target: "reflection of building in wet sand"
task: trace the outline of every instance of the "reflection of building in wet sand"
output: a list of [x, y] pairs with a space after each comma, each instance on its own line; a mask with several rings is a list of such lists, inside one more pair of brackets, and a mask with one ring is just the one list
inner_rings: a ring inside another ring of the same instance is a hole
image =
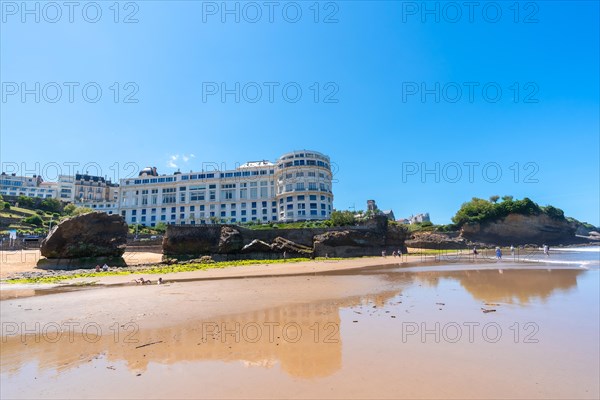
[[435, 286], [443, 279], [455, 279], [476, 299], [487, 302], [501, 302], [521, 304], [526, 304], [537, 298], [545, 301], [557, 290], [566, 291], [577, 287], [577, 276], [584, 271], [578, 270], [565, 269], [543, 270], [531, 270], [506, 269], [504, 270], [488, 270], [442, 271], [421, 272], [414, 274], [415, 280]]
[[1, 365], [3, 373], [16, 373], [26, 363], [37, 360], [39, 369], [51, 369], [64, 370], [77, 366], [104, 355], [109, 362], [125, 361], [131, 371], [144, 371], [150, 363], [171, 364], [184, 361], [208, 361], [241, 362], [247, 366], [271, 367], [279, 363], [281, 369], [293, 376], [304, 378], [322, 377], [332, 374], [341, 367], [341, 348], [339, 308], [352, 306], [369, 301], [382, 305], [399, 292], [395, 291], [373, 296], [283, 306], [247, 313], [188, 323], [165, 328], [141, 330], [131, 336], [135, 343], [127, 343], [127, 332], [122, 328], [117, 339], [114, 331], [103, 327], [104, 335], [97, 337], [90, 333], [86, 341], [77, 328], [71, 341], [68, 334], [61, 335], [59, 341], [49, 342], [57, 335], [52, 335], [53, 329], [37, 343], [34, 337], [28, 338], [26, 345], [21, 342], [20, 337], [4, 337], [1, 344], [2, 356]]

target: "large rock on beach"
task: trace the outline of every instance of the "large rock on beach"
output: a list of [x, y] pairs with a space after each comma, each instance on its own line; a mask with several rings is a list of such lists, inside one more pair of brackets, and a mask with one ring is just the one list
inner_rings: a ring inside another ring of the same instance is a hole
[[66, 219], [55, 226], [41, 243], [41, 254], [48, 258], [54, 259], [58, 258], [67, 259], [93, 257], [119, 257], [123, 255], [127, 239], [128, 226], [120, 215], [110, 215], [103, 212], [93, 212]]

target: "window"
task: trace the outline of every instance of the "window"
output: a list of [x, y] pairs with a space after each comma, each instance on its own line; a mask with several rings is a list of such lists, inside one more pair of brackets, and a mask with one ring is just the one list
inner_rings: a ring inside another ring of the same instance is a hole
[[317, 196], [315, 195], [310, 195], [309, 198], [311, 201], [315, 201], [317, 200]]

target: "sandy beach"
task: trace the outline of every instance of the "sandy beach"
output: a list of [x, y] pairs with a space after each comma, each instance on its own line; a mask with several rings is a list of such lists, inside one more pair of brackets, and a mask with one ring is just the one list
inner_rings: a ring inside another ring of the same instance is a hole
[[248, 266], [165, 275], [166, 285], [136, 285], [131, 282], [135, 275], [94, 278], [98, 285], [46, 291], [44, 296], [20, 285], [8, 290], [34, 292], [0, 301], [2, 323], [1, 398], [282, 398], [598, 398], [599, 351], [598, 344], [598, 270], [567, 264], [526, 264], [510, 262], [436, 262], [413, 255], [402, 262], [391, 257]]

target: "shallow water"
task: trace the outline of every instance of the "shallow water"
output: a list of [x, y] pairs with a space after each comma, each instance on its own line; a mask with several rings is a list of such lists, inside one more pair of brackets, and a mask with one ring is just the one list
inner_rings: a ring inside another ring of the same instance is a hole
[[491, 264], [440, 263], [429, 267], [376, 267], [358, 272], [342, 272], [332, 278], [341, 282], [350, 275], [359, 280], [365, 274], [378, 276], [380, 284], [368, 295], [284, 305], [204, 320], [194, 320], [158, 329], [139, 329], [125, 324], [106, 335], [55, 335], [3, 336], [0, 381], [2, 398], [64, 397], [139, 398], [236, 398], [326, 397], [355, 398], [599, 398], [599, 273], [594, 252], [574, 258], [570, 253], [560, 260], [576, 264], [538, 264], [525, 266], [507, 261]]

